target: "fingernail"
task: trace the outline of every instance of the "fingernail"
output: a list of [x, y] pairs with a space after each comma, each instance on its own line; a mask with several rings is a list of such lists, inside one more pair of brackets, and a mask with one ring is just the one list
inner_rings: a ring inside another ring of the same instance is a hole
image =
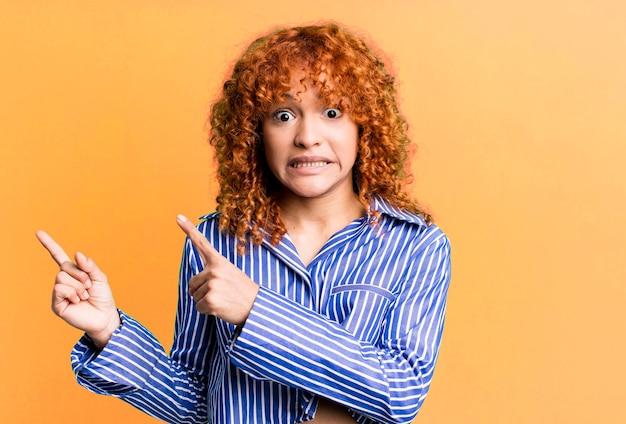
[[187, 221], [187, 219], [184, 215], [180, 214], [178, 214], [177, 217], [177, 221], [181, 223], [183, 223]]
[[86, 289], [90, 289], [92, 287], [92, 283], [90, 279], [87, 279], [84, 284], [85, 284]]

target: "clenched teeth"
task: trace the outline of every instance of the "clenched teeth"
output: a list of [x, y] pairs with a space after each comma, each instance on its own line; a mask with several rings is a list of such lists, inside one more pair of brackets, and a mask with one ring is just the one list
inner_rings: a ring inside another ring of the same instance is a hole
[[292, 164], [293, 169], [294, 168], [311, 167], [319, 167], [324, 166], [328, 164], [328, 162], [322, 161], [318, 161], [316, 162], [300, 162]]

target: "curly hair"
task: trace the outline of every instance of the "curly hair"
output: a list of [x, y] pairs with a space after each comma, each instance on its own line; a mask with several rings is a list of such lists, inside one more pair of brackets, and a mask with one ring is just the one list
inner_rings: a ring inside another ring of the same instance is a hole
[[222, 93], [211, 108], [209, 142], [215, 149], [220, 190], [216, 200], [222, 229], [236, 235], [241, 253], [245, 251], [245, 245], [250, 241], [258, 245], [266, 235], [276, 245], [287, 231], [276, 198], [280, 186], [268, 168], [264, 153], [261, 126], [262, 119], [283, 94], [289, 92], [292, 71], [304, 70], [327, 104], [338, 105], [343, 113], [349, 113], [359, 129], [358, 153], [353, 171], [354, 189], [365, 209], [377, 221], [379, 212], [370, 210], [372, 196], [380, 196], [396, 206], [422, 215], [428, 223], [431, 219], [430, 215], [406, 193], [403, 187], [409, 176], [407, 169], [408, 147], [407, 124], [397, 107], [395, 80], [380, 58], [362, 39], [333, 23], [276, 30], [252, 42], [235, 64], [231, 75], [224, 83]]

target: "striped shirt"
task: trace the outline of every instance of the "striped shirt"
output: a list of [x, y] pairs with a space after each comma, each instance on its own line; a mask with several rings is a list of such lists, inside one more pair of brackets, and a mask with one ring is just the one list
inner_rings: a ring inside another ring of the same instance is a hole
[[71, 359], [80, 384], [97, 393], [117, 396], [147, 413], [170, 423], [295, 423], [308, 421], [314, 417], [321, 396], [346, 407], [358, 423], [409, 423], [415, 418], [430, 385], [441, 339], [450, 274], [449, 240], [437, 226], [426, 224], [420, 217], [395, 208], [377, 198], [371, 206], [380, 212], [379, 222], [373, 226], [367, 216], [354, 221], [332, 236], [313, 260], [305, 267], [287, 234], [277, 247], [268, 243], [249, 247], [245, 255], [238, 255], [234, 237], [219, 231], [217, 214], [206, 215], [198, 227], [218, 251], [259, 284], [260, 290], [245, 325], [238, 327], [211, 316], [198, 313], [188, 291], [188, 280], [202, 269], [202, 263], [194, 247], [186, 240], [181, 266], [174, 342], [169, 357], [150, 332], [132, 318], [120, 311], [122, 323], [103, 350], [98, 353], [86, 335], [73, 348]]

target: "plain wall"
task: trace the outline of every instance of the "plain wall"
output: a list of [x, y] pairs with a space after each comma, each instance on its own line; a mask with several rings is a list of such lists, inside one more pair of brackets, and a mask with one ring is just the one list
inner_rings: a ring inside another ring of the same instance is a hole
[[45, 229], [71, 253], [80, 250], [94, 257], [108, 276], [119, 306], [146, 324], [168, 349], [172, 338], [178, 267], [184, 237], [174, 222], [177, 212], [195, 218], [214, 209], [214, 169], [204, 127], [208, 109], [231, 63], [249, 41], [270, 27], [331, 19], [363, 31], [388, 55], [399, 82], [401, 106], [419, 148], [414, 164], [414, 193], [433, 209], [438, 223], [449, 234], [453, 249], [453, 274], [444, 339], [431, 391], [416, 423], [626, 423], [625, 381], [626, 210], [626, 3], [621, 1], [540, 0], [406, 1], [353, 0], [272, 2], [244, 1], [67, 1], [27, 0], [0, 2], [0, 276], [0, 423], [150, 423], [157, 422], [116, 399], [93, 395], [76, 384], [69, 365], [69, 351], [80, 334], [51, 314], [49, 303], [56, 266], [34, 238], [35, 230]]

